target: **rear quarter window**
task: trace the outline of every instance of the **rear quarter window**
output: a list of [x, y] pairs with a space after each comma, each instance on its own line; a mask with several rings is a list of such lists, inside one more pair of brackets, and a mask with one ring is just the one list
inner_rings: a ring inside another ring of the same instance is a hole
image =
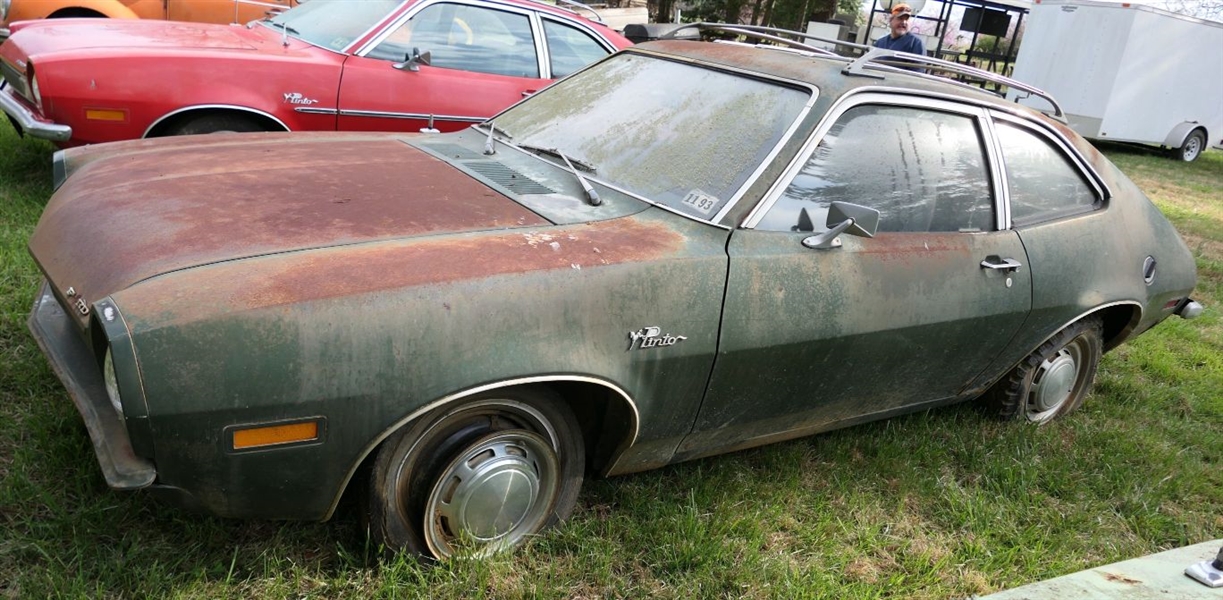
[[1047, 139], [1023, 128], [1006, 122], [995, 122], [995, 128], [1005, 163], [1013, 225], [1020, 226], [1050, 220], [1094, 210], [1102, 205], [1100, 196], [1085, 180], [1080, 170], [1057, 148]]

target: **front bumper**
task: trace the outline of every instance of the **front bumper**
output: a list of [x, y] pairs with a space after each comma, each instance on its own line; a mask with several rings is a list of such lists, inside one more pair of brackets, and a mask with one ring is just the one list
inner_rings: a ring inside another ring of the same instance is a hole
[[27, 108], [10, 90], [7, 82], [0, 82], [0, 109], [12, 119], [20, 131], [33, 137], [45, 139], [57, 142], [66, 142], [71, 138], [72, 130], [70, 126], [54, 123], [36, 114]]
[[109, 401], [100, 369], [95, 358], [77, 332], [71, 317], [60, 306], [45, 280], [33, 307], [28, 323], [30, 330], [56, 374], [67, 389], [84, 421], [95, 450], [95, 454], [107, 482], [112, 489], [130, 490], [148, 487], [157, 476], [154, 464], [134, 454], [126, 427]]

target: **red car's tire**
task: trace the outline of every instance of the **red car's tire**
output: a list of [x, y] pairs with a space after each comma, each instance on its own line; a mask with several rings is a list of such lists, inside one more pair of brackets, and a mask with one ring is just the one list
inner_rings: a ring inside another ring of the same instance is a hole
[[175, 125], [168, 130], [167, 135], [190, 135], [220, 133], [251, 132], [266, 131], [260, 124], [249, 118], [235, 114], [213, 113], [193, 117]]

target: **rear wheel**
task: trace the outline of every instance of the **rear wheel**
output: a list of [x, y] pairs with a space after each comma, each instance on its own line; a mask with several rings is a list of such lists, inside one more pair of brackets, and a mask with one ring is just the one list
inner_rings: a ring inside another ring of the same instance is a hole
[[1174, 149], [1173, 154], [1176, 159], [1186, 162], [1191, 162], [1197, 159], [1206, 148], [1206, 137], [1204, 132], [1200, 129], [1196, 129], [1190, 133], [1180, 148]]
[[458, 554], [484, 556], [521, 545], [535, 535], [568, 517], [575, 505], [583, 477], [585, 462], [581, 431], [570, 410], [555, 395], [542, 390], [512, 389], [482, 395], [461, 405], [441, 409], [386, 440], [378, 454], [371, 475], [367, 510], [370, 534], [389, 551], [402, 548], [418, 554], [444, 560]]
[[266, 131], [261, 125], [250, 118], [236, 114], [218, 113], [212, 113], [192, 117], [168, 129], [167, 135], [189, 135], [219, 133], [250, 132]]
[[981, 398], [985, 408], [1001, 419], [1026, 421], [1041, 424], [1071, 412], [1081, 405], [1093, 382], [1102, 352], [1102, 326], [1099, 317], [1090, 317], [1067, 326], [1018, 364], [1005, 378], [998, 382]]
[[46, 18], [108, 18], [104, 14], [90, 9], [80, 8], [65, 8], [54, 12]]

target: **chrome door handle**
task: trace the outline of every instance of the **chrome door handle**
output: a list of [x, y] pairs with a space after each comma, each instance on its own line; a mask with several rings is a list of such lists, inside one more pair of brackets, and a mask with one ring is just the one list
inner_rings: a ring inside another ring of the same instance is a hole
[[1009, 258], [1000, 258], [992, 256], [980, 262], [980, 267], [984, 269], [999, 270], [1009, 272], [1018, 271], [1023, 265], [1016, 260]]
[[529, 97], [533, 95], [538, 91], [534, 89], [529, 89], [531, 90], [525, 90], [521, 92], [522, 97], [524, 98]]

